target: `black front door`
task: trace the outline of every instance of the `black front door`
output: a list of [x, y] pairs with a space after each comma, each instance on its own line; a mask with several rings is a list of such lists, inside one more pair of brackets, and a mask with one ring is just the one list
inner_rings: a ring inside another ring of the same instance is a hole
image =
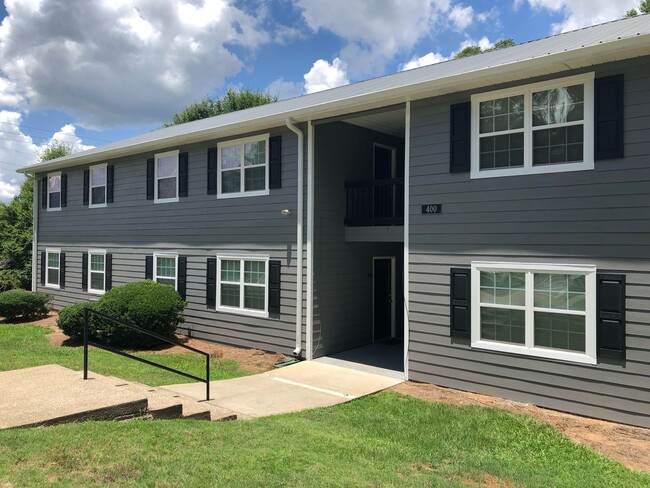
[[393, 301], [392, 290], [393, 286], [392, 267], [392, 258], [375, 258], [373, 269], [374, 289], [373, 304], [374, 308], [373, 312], [374, 322], [374, 340], [377, 341], [390, 338], [392, 337], [393, 314]]

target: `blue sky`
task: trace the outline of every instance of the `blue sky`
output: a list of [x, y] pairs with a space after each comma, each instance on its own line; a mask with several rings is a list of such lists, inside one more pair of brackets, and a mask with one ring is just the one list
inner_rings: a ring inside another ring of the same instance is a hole
[[159, 128], [183, 107], [207, 94], [219, 97], [228, 87], [267, 90], [284, 99], [447, 59], [466, 45], [479, 44], [486, 48], [499, 39], [512, 38], [518, 43], [622, 17], [638, 0], [510, 0], [499, 2], [480, 0], [106, 0], [79, 1], [63, 0], [5, 0], [0, 11], [0, 172], [0, 201], [10, 200], [22, 180], [14, 168], [34, 162], [41, 147], [54, 139], [67, 142], [75, 152]]

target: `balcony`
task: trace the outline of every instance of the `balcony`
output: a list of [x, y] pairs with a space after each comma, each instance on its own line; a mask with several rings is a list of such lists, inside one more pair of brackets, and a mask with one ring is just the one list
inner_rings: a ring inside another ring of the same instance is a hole
[[346, 197], [346, 210], [345, 225], [349, 227], [390, 226], [404, 226], [404, 177], [387, 179], [345, 183]]

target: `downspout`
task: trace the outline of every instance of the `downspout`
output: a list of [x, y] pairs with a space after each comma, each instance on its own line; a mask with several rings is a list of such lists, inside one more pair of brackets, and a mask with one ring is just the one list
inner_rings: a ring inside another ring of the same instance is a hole
[[296, 346], [293, 352], [293, 356], [299, 356], [302, 351], [302, 329], [303, 307], [303, 223], [304, 201], [304, 137], [303, 132], [293, 125], [291, 118], [286, 118], [285, 122], [287, 127], [297, 135], [298, 139], [298, 189], [297, 196], [298, 200], [297, 205], [297, 246], [296, 283], [297, 287], [296, 292]]
[[31, 175], [26, 172], [26, 177], [33, 177], [33, 201], [32, 242], [32, 291], [36, 291], [37, 281], [37, 273], [38, 251], [37, 239], [38, 231], [38, 203], [39, 193], [38, 182], [36, 179], [35, 174]]

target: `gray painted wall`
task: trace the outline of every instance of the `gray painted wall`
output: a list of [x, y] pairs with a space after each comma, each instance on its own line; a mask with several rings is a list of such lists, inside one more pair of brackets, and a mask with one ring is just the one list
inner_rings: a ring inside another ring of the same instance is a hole
[[[83, 204], [83, 166], [68, 170], [67, 207], [59, 211], [45, 211], [39, 206], [38, 245], [39, 253], [47, 247], [61, 248], [66, 254], [66, 285], [64, 291], [40, 287], [40, 258], [38, 262], [38, 289], [53, 293], [55, 309], [81, 300], [98, 298], [81, 290], [81, 254], [91, 248], [105, 249], [113, 255], [113, 286], [145, 278], [145, 255], [158, 251], [173, 251], [188, 257], [188, 269], [186, 322], [181, 330], [194, 336], [224, 343], [290, 353], [295, 347], [296, 238], [297, 174], [297, 137], [285, 128], [270, 130], [271, 135], [282, 135], [282, 189], [271, 189], [268, 196], [221, 199], [207, 193], [207, 149], [215, 146], [221, 140], [213, 140], [184, 147], [161, 148], [157, 153], [176, 149], [189, 152], [189, 171], [188, 196], [175, 203], [156, 204], [146, 198], [146, 160], [154, 155], [147, 153], [106, 162], [114, 165], [114, 202], [105, 208], [89, 208]], [[261, 319], [219, 312], [206, 309], [206, 260], [220, 251], [265, 254], [282, 261], [281, 313], [279, 318]], [[280, 210], [292, 209], [292, 216], [281, 216]]]
[[[470, 180], [469, 173], [449, 174], [449, 104], [470, 100], [470, 92], [412, 103], [410, 230], [410, 378], [439, 385], [495, 395], [566, 411], [650, 427], [650, 65], [650, 57], [596, 67], [596, 77], [625, 73], [625, 159], [596, 162], [596, 170], [563, 173]], [[451, 267], [468, 267], [476, 259], [501, 261], [596, 264], [599, 272], [624, 273], [627, 277], [627, 358], [625, 362], [603, 361], [594, 366], [471, 349], [467, 341], [453, 341], [449, 335], [449, 271]], [[420, 206], [431, 201], [432, 194], [445, 210], [441, 215], [420, 215]]]

